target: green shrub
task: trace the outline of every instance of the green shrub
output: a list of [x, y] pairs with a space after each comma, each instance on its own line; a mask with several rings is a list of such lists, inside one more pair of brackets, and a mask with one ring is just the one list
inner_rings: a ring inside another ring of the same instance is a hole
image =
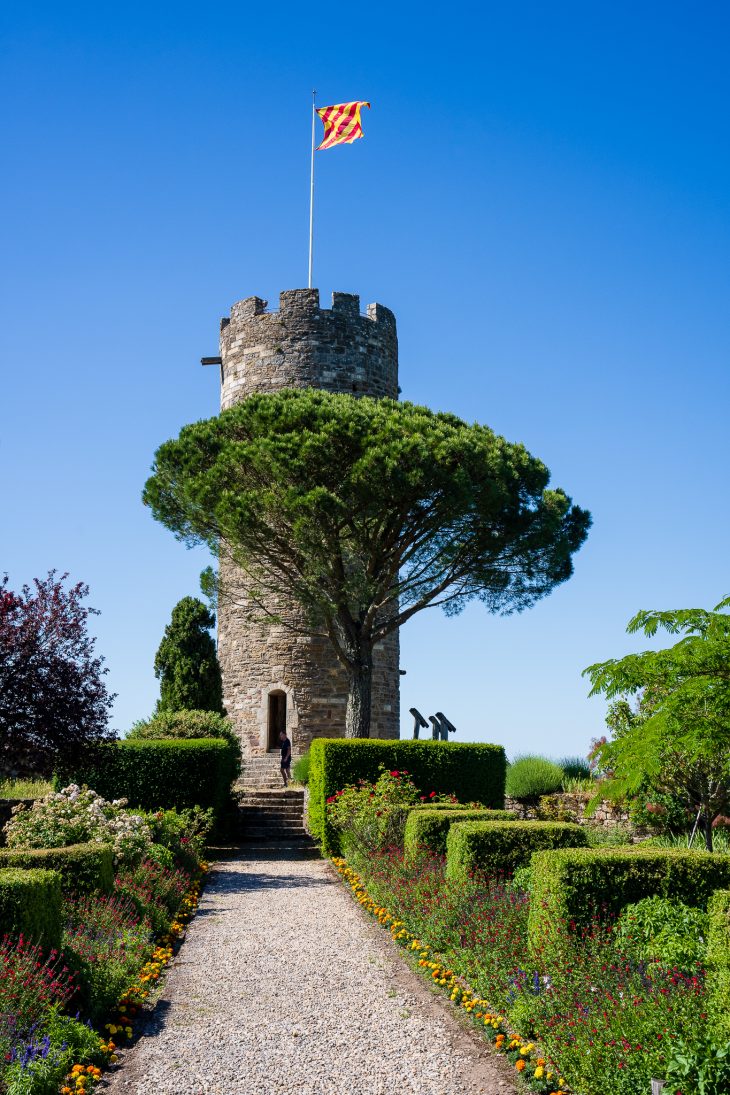
[[240, 775], [241, 753], [240, 739], [234, 730], [231, 722], [223, 715], [214, 711], [188, 709], [175, 711], [160, 711], [149, 719], [136, 722], [127, 734], [125, 740], [162, 740], [166, 739], [183, 740], [210, 739], [220, 738], [228, 743], [238, 759], [238, 766], [234, 779]]
[[582, 846], [586, 844], [586, 838], [581, 828], [574, 824], [529, 821], [515, 821], [501, 822], [476, 821], [456, 823], [449, 829], [446, 845], [447, 859], [446, 876], [453, 879], [466, 879], [474, 870], [489, 875], [512, 875], [515, 869], [528, 865], [532, 854], [537, 850]]
[[0, 799], [15, 800], [32, 800], [44, 797], [52, 791], [52, 785], [49, 781], [38, 779], [8, 779], [0, 779]]
[[590, 765], [587, 759], [578, 756], [563, 758], [557, 762], [559, 767], [562, 769], [564, 781], [568, 780], [583, 781], [590, 781], [592, 776]]
[[713, 890], [730, 885], [730, 856], [714, 853], [636, 847], [592, 849], [577, 848], [539, 852], [532, 859], [533, 880], [529, 927], [530, 946], [534, 951], [544, 943], [549, 947], [557, 943], [556, 925], [569, 924], [580, 930], [587, 927], [596, 915], [619, 914], [623, 907], [655, 895], [672, 898], [692, 907], [706, 908]]
[[63, 956], [76, 977], [83, 1013], [93, 1022], [99, 1022], [123, 997], [146, 960], [151, 956], [153, 949], [149, 921], [140, 920], [133, 902], [117, 895], [109, 897], [93, 894], [64, 900], [63, 906]]
[[697, 1039], [678, 1038], [669, 1043], [666, 1064], [663, 1074], [667, 1082], [666, 1090], [684, 1095], [726, 1095], [730, 1090], [730, 1045], [726, 1039], [717, 1039], [713, 1031], [705, 1031], [704, 1036]]
[[0, 868], [0, 935], [7, 934], [15, 936], [23, 935], [27, 938], [40, 943], [46, 948], [59, 947], [61, 934], [61, 877], [56, 871], [40, 869]]
[[730, 1043], [730, 890], [722, 890], [713, 894], [708, 904], [709, 922], [708, 944], [706, 959], [710, 1000], [710, 1020], [715, 1034], [722, 1043]]
[[61, 875], [61, 885], [64, 892], [86, 892], [97, 890], [111, 892], [113, 885], [113, 851], [111, 845], [87, 843], [60, 848], [48, 849], [0, 849], [0, 868], [41, 869], [56, 871]]
[[307, 785], [309, 781], [310, 761], [310, 755], [308, 751], [297, 759], [293, 766], [292, 772], [293, 778], [296, 782]]
[[409, 812], [405, 825], [404, 838], [404, 853], [407, 861], [413, 861], [423, 848], [440, 855], [445, 854], [447, 836], [451, 825], [456, 822], [469, 821], [508, 821], [516, 819], [512, 813], [502, 810], [468, 809], [453, 806], [443, 809], [415, 808]]
[[617, 922], [614, 939], [624, 952], [634, 951], [644, 961], [657, 961], [664, 967], [677, 967], [686, 971], [704, 960], [709, 916], [703, 910], [690, 907], [677, 900], [654, 896], [624, 907]]
[[544, 757], [528, 755], [516, 758], [508, 767], [506, 775], [506, 795], [519, 801], [536, 802], [541, 796], [551, 794], [561, 789], [563, 778], [563, 770], [558, 765]]
[[486, 807], [501, 809], [504, 804], [505, 755], [501, 745], [424, 741], [406, 741], [320, 739], [313, 741], [310, 753], [309, 805], [308, 816], [310, 832], [321, 841], [324, 852], [331, 852], [333, 833], [326, 816], [326, 800], [337, 792], [362, 780], [376, 781], [381, 768], [408, 772], [421, 793], [455, 794], [460, 800], [477, 802]]
[[29, 807], [21, 805], [15, 808], [5, 830], [8, 848], [19, 849], [37, 848], [42, 849], [59, 848], [88, 843], [113, 845], [115, 862], [132, 862], [140, 860], [150, 842], [151, 833], [143, 817], [124, 808], [124, 801], [109, 802], [90, 789], [73, 784], [36, 802]]
[[[147, 851], [147, 855], [163, 865], [168, 866], [178, 865], [191, 874], [197, 871], [205, 854], [206, 842], [215, 824], [215, 818], [212, 810], [195, 807], [187, 810], [160, 810], [147, 812], [145, 816], [152, 833], [153, 842]], [[160, 851], [169, 852], [172, 862], [160, 855]]]
[[212, 809], [220, 816], [226, 805], [237, 768], [237, 758], [231, 745], [222, 739], [152, 740], [142, 738], [115, 742], [98, 748], [86, 765], [80, 765], [74, 773], [75, 782], [87, 784], [106, 798], [125, 797], [131, 806], [146, 809], [168, 808], [185, 809], [199, 806]]

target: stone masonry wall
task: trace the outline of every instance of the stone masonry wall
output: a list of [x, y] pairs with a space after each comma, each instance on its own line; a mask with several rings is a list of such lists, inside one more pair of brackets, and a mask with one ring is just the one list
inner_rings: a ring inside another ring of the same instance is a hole
[[[395, 317], [389, 309], [373, 303], [362, 316], [358, 296], [333, 292], [331, 310], [319, 308], [319, 292], [315, 289], [281, 292], [279, 312], [266, 312], [267, 302], [255, 296], [233, 305], [230, 318], [221, 320], [221, 409], [226, 409], [251, 394], [295, 387], [315, 387], [334, 392], [398, 398], [398, 353]], [[327, 639], [295, 632], [288, 627], [262, 624], [240, 587], [235, 566], [221, 558], [218, 616], [218, 653], [222, 671], [225, 706], [240, 736], [245, 756], [259, 755], [267, 751], [269, 694], [274, 691], [285, 693], [287, 728], [296, 754], [304, 752], [314, 738], [344, 736], [347, 678]], [[372, 736], [387, 738], [399, 737], [399, 637], [395, 632], [374, 651]], [[277, 612], [288, 623], [305, 631], [298, 605], [278, 603]]]

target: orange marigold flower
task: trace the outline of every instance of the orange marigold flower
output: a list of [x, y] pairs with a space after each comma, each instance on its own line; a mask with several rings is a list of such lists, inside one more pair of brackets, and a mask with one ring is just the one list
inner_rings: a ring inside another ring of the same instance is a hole
[[526, 1063], [524, 1059], [518, 1059], [515, 1065], [516, 1071], [520, 1072], [525, 1069]]

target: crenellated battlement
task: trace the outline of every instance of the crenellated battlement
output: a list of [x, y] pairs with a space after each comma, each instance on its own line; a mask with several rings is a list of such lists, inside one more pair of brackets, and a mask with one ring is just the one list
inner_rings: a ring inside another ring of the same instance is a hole
[[271, 391], [286, 387], [315, 387], [331, 391], [398, 398], [398, 355], [396, 321], [392, 311], [380, 303], [369, 304], [364, 315], [360, 310], [360, 297], [356, 294], [332, 292], [332, 308], [321, 308], [318, 289], [295, 289], [280, 292], [278, 311], [268, 311], [268, 301], [255, 295], [233, 304], [230, 316], [221, 321], [222, 392], [220, 405], [224, 408], [257, 391]]
[[221, 328], [229, 324], [232, 319], [250, 319], [256, 316], [266, 315], [295, 316], [299, 317], [310, 316], [319, 313], [367, 319], [373, 322], [387, 324], [395, 328], [395, 317], [392, 311], [380, 303], [369, 304], [365, 313], [360, 312], [360, 295], [340, 292], [332, 292], [332, 305], [330, 309], [320, 308], [318, 289], [295, 289], [280, 292], [278, 312], [269, 312], [268, 301], [256, 296], [248, 297], [232, 306], [230, 318], [226, 317], [221, 320]]

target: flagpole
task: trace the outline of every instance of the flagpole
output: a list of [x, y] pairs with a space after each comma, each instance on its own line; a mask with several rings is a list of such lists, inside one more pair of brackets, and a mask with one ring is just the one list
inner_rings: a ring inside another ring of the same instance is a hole
[[311, 141], [310, 195], [309, 238], [308, 288], [312, 289], [313, 255], [313, 221], [314, 199], [314, 173], [315, 151], [315, 112], [316, 90], [312, 90], [312, 116]]

